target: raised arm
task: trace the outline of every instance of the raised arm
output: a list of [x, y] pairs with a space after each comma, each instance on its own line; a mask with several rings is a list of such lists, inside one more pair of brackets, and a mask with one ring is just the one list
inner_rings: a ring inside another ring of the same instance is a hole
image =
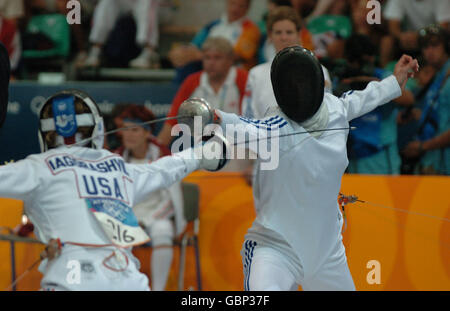
[[406, 83], [409, 78], [413, 77], [415, 72], [419, 70], [418, 61], [409, 56], [403, 55], [397, 63], [394, 70], [394, 74], [379, 82], [371, 82], [363, 91], [350, 91], [344, 94], [340, 99], [347, 111], [347, 120], [350, 121], [373, 110], [379, 106], [387, 103], [402, 95], [402, 90], [404, 90]]

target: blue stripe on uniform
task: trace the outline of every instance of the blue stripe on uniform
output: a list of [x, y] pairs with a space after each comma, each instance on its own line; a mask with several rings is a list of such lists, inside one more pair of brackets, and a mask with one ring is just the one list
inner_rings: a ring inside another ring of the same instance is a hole
[[351, 95], [354, 91], [355, 90], [351, 90], [349, 91], [348, 91], [342, 94], [340, 98], [345, 99], [347, 95]]
[[254, 247], [258, 244], [254, 241], [248, 240], [246, 240], [244, 246], [245, 244], [245, 256], [244, 260], [245, 262], [244, 266], [245, 274], [244, 284], [244, 288], [245, 292], [250, 290], [249, 281], [251, 269], [251, 265], [253, 256]]
[[[288, 124], [287, 121], [281, 120], [280, 121], [280, 122], [283, 121], [285, 122], [276, 126], [270, 127], [263, 127], [264, 125], [263, 126], [253, 125], [259, 129], [261, 129], [269, 131], [281, 129], [283, 127]], [[269, 126], [275, 125], [276, 124], [273, 124]]]
[[275, 116], [269, 119], [265, 120], [252, 119], [244, 117], [239, 117], [241, 120], [247, 123], [252, 124], [261, 124], [270, 125], [278, 123], [284, 120], [279, 116]]
[[275, 121], [270, 124], [261, 123], [257, 123], [246, 121], [246, 120], [241, 118], [241, 120], [259, 129], [268, 130], [266, 131], [276, 130], [281, 128], [288, 124], [285, 120], [281, 118]]

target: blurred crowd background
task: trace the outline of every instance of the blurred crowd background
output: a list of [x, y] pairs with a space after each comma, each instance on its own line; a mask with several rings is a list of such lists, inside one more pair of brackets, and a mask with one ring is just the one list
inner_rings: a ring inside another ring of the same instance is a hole
[[[415, 79], [410, 80], [402, 97], [352, 122], [358, 129], [351, 133], [348, 141], [349, 173], [372, 174], [450, 174], [449, 132], [450, 128], [450, 80], [449, 43], [450, 1], [445, 0], [166, 0], [0, 0], [0, 40], [8, 49], [12, 71], [12, 82], [52, 80], [55, 84], [70, 81], [147, 81], [151, 83], [170, 80], [177, 88], [169, 114], [175, 114], [182, 101], [193, 96], [204, 97], [216, 108], [244, 115], [249, 70], [271, 61], [277, 51], [271, 38], [275, 35], [273, 25], [267, 26], [268, 18], [280, 7], [290, 7], [300, 20], [295, 29], [299, 44], [313, 51], [327, 70], [326, 90], [339, 97], [364, 88], [368, 83], [382, 79], [392, 73], [396, 60], [405, 53], [418, 58], [421, 69]], [[175, 123], [168, 122], [153, 136], [159, 144], [168, 146], [171, 142], [170, 129]], [[80, 16], [74, 16], [73, 6], [74, 2], [80, 5]], [[120, 106], [112, 113], [118, 116], [125, 105]], [[80, 23], [69, 24], [68, 20], [78, 18]]]

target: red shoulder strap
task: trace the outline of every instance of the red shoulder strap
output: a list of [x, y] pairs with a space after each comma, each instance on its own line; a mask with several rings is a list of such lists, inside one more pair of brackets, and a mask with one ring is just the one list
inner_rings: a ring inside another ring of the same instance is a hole
[[237, 68], [236, 83], [237, 86], [239, 90], [239, 112], [241, 115], [242, 111], [242, 101], [245, 94], [245, 89], [248, 76], [248, 72], [247, 71], [240, 68]]
[[[200, 72], [194, 73], [188, 76], [182, 84], [177, 92], [173, 101], [169, 112], [167, 116], [169, 117], [173, 117], [177, 115], [179, 107], [182, 103], [184, 101], [190, 97], [191, 95], [200, 84], [200, 78], [202, 71]], [[172, 126], [176, 125], [178, 120], [173, 119], [174, 120], [165, 121]]]

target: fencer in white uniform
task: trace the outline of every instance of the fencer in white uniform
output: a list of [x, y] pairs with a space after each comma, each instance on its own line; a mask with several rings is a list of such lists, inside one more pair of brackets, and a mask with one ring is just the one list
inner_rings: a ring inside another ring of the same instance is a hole
[[35, 233], [39, 240], [46, 244], [53, 239], [60, 239], [62, 246], [59, 257], [41, 262], [40, 271], [44, 274], [41, 284], [42, 290], [149, 290], [148, 278], [139, 271], [139, 263], [130, 251], [131, 247], [149, 241], [148, 237], [138, 224], [131, 206], [146, 199], [151, 192], [167, 187], [198, 168], [214, 169], [224, 164], [223, 160], [194, 157], [192, 153], [216, 142], [211, 141], [160, 159], [149, 164], [128, 164], [118, 155], [103, 149], [103, 122], [96, 104], [84, 93], [74, 90], [61, 92], [49, 98], [40, 111], [39, 136], [43, 153], [29, 156], [23, 160], [0, 167], [0, 197], [23, 199], [25, 212], [35, 227]]
[[[216, 110], [222, 128], [228, 138], [234, 135], [227, 132], [226, 126], [240, 124], [244, 127], [235, 127], [233, 131], [246, 131], [248, 141], [233, 140], [236, 144], [245, 143], [254, 153], [260, 153], [261, 144], [248, 143], [259, 139], [273, 147], [271, 154], [278, 154], [279, 162], [275, 168], [263, 168], [267, 162], [257, 159], [258, 167], [253, 189], [257, 217], [246, 234], [242, 252], [245, 290], [295, 290], [300, 284], [304, 290], [356, 290], [348, 266], [341, 233], [343, 221], [337, 200], [341, 185], [341, 179], [348, 164], [346, 149], [349, 121], [362, 115], [400, 96], [407, 80], [418, 68], [417, 61], [408, 56], [403, 56], [396, 65], [394, 75], [379, 82], [372, 82], [362, 91], [349, 92], [340, 98], [324, 92], [323, 75], [320, 64], [311, 52], [298, 46], [284, 48], [278, 53], [272, 65], [271, 79], [278, 108], [270, 117], [260, 120], [250, 119]], [[270, 133], [274, 133], [272, 139], [264, 139]], [[341, 129], [327, 131], [322, 129]]]

